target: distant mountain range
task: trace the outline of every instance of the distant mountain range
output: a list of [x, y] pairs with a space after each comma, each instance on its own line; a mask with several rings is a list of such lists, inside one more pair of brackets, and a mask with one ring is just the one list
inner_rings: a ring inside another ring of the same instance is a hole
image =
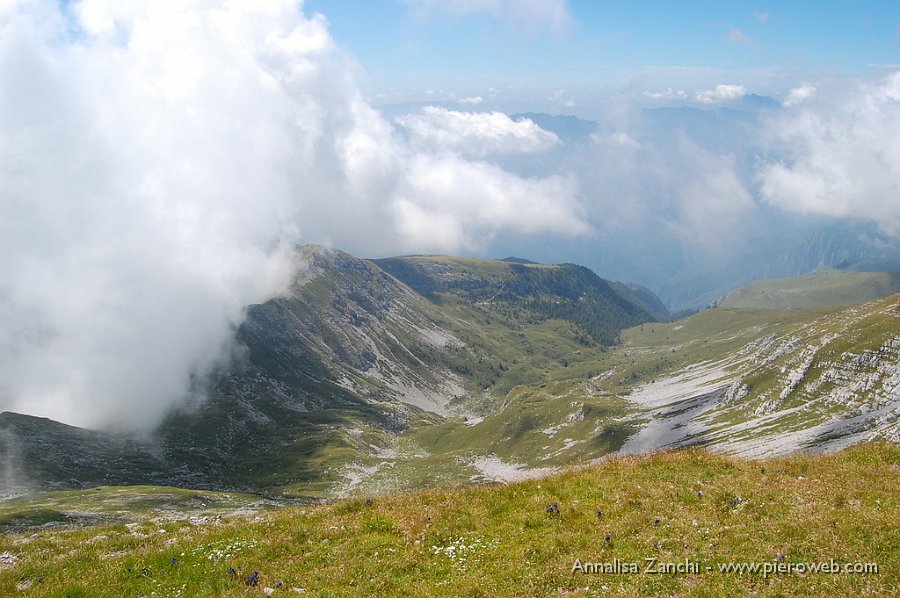
[[[621, 186], [629, 186], [633, 179], [622, 178], [605, 163], [617, 164], [616, 156], [634, 152], [630, 166], [634, 180], [641, 179], [634, 193], [649, 205], [660, 206], [658, 210], [584, 238], [557, 238], [547, 240], [530, 236], [498, 235], [491, 246], [496, 255], [516, 255], [541, 261], [573, 262], [585, 265], [606, 279], [636, 282], [651, 289], [672, 313], [703, 308], [732, 290], [756, 280], [804, 275], [820, 267], [864, 260], [900, 260], [900, 241], [880, 230], [875, 222], [791, 214], [758, 200], [751, 211], [710, 247], [704, 247], [679, 231], [679, 207], [665, 209], [677, 191], [669, 179], [692, 166], [680, 158], [689, 147], [707, 156], [721, 157], [752, 192], [756, 169], [763, 154], [769, 160], [780, 159], [760, 136], [766, 122], [781, 110], [781, 103], [769, 97], [752, 94], [718, 106], [667, 106], [641, 109], [622, 122], [615, 118], [603, 123], [570, 115], [521, 110], [514, 106], [462, 106], [449, 101], [438, 104], [450, 110], [503, 110], [514, 120], [527, 119], [558, 136], [563, 143], [541, 153], [497, 158], [502, 166], [523, 176], [543, 176], [558, 173], [601, 171], [603, 175], [583, 182], [582, 194], [586, 204], [626, 203], [635, 199], [626, 195], [619, 199]], [[418, 111], [424, 103], [383, 107], [384, 114], [391, 116]], [[659, 168], [671, 174], [654, 183], [654, 175]], [[602, 209], [592, 216], [602, 224], [608, 210]], [[709, 214], [710, 225], [715, 224], [717, 215]]]

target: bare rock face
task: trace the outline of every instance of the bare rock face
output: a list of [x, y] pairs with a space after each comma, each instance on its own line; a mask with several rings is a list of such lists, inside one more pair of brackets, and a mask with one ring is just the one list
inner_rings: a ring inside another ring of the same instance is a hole
[[881, 438], [900, 443], [900, 301], [897, 296], [811, 320], [782, 334], [766, 335], [716, 362], [697, 364], [636, 389], [628, 398], [643, 411], [646, 425], [626, 442], [621, 452], [639, 452], [663, 447], [699, 444], [749, 457], [762, 457], [799, 452], [837, 449], [860, 441]]

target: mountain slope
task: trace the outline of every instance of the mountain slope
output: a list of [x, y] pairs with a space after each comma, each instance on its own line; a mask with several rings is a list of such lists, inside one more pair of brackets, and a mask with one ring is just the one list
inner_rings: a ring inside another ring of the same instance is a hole
[[777, 309], [794, 309], [860, 303], [885, 297], [900, 292], [900, 275], [886, 272], [861, 272], [846, 270], [823, 269], [809, 275], [793, 278], [758, 281], [737, 289], [714, 303], [715, 306], [727, 308]]
[[[109, 435], [84, 431], [78, 444], [90, 458], [84, 483], [171, 483], [206, 488], [241, 488], [328, 495], [353, 480], [358, 463], [394, 453], [401, 433], [441, 423], [447, 417], [471, 416], [495, 409], [514, 386], [540, 382], [550, 370], [595, 361], [606, 349], [596, 343], [593, 335], [610, 342], [627, 326], [653, 319], [653, 315], [625, 293], [576, 266], [524, 266], [487, 260], [430, 259], [429, 264], [445, 273], [428, 298], [369, 261], [319, 247], [306, 247], [298, 251], [299, 272], [288, 295], [248, 308], [246, 318], [236, 334], [241, 346], [231, 365], [209, 383], [207, 400], [173, 413], [148, 441], [124, 452]], [[11, 438], [7, 458], [37, 486], [72, 487], [63, 445], [48, 451], [57, 436], [51, 423], [6, 413], [0, 419], [0, 431]], [[546, 290], [540, 295], [530, 295], [537, 287]]]
[[[880, 437], [900, 442], [900, 294], [852, 308], [787, 312], [773, 318], [764, 311], [738, 310], [711, 310], [685, 321], [676, 328], [649, 330], [673, 336], [662, 348], [666, 352], [673, 341], [679, 352], [696, 352], [689, 361], [668, 368], [631, 391], [627, 399], [642, 409], [648, 424], [626, 442], [623, 452], [689, 444], [703, 444], [745, 455], [767, 455], [844, 446], [860, 440]], [[743, 327], [732, 326], [721, 342], [704, 336], [723, 321], [744, 319]], [[724, 354], [699, 350], [703, 345], [727, 345], [739, 340], [734, 350]], [[645, 332], [630, 339], [632, 350], [651, 340]]]
[[[208, 400], [171, 415], [151, 438], [139, 442], [99, 432], [77, 431], [42, 419], [0, 414], [0, 451], [9, 481], [28, 475], [35, 486], [63, 488], [98, 483], [155, 483], [214, 489], [242, 489], [316, 497], [371, 494], [443, 484], [519, 479], [609, 455], [698, 444], [750, 456], [835, 448], [871, 437], [898, 440], [900, 390], [900, 294], [863, 305], [786, 311], [718, 308], [675, 322], [651, 322], [650, 302], [635, 289], [600, 280], [582, 268], [448, 257], [412, 257], [370, 261], [311, 246], [297, 255], [303, 265], [289, 294], [250, 308], [237, 335], [242, 344], [232, 364], [209, 383]], [[614, 333], [623, 343], [611, 346], [596, 341]], [[86, 479], [70, 479], [81, 463]], [[638, 325], [618, 331], [635, 317]]]
[[375, 260], [379, 266], [423, 295], [434, 298], [441, 293], [453, 295], [475, 304], [486, 304], [517, 317], [567, 320], [582, 328], [595, 343], [614, 345], [621, 330], [640, 323], [664, 318], [668, 315], [659, 300], [648, 291], [636, 285], [629, 286], [604, 280], [586, 268], [572, 264], [551, 265], [437, 256], [410, 256]]

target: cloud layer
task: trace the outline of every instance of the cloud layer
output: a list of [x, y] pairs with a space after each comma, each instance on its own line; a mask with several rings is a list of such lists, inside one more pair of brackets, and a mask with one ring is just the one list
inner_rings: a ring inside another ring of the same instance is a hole
[[695, 96], [698, 101], [705, 103], [711, 103], [722, 100], [736, 100], [747, 95], [747, 91], [745, 87], [741, 85], [729, 84], [718, 84], [712, 89], [698, 91]]
[[759, 171], [760, 194], [768, 202], [790, 211], [846, 218], [869, 219], [878, 223], [884, 231], [895, 236], [900, 234], [900, 71], [874, 84], [861, 84], [836, 97], [816, 96], [814, 87], [802, 86], [792, 91], [788, 98], [804, 104], [777, 116], [768, 126], [774, 150], [783, 158], [765, 164]]
[[[349, 62], [337, 50], [322, 16], [305, 17], [293, 0], [259, 3], [225, 3], [209, 0], [140, 3], [86, 0], [61, 7], [54, 1], [28, 0], [0, 4], [0, 295], [0, 408], [47, 416], [83, 426], [151, 427], [169, 408], [200, 388], [204, 375], [224, 358], [245, 305], [268, 299], [284, 287], [294, 267], [290, 248], [295, 241], [328, 241], [359, 252], [389, 252], [407, 249], [455, 251], [484, 244], [499, 230], [577, 234], [588, 228], [579, 216], [576, 186], [564, 178], [524, 179], [464, 153], [451, 139], [474, 134], [445, 125], [449, 147], [427, 136], [440, 129], [433, 121], [420, 141], [410, 145], [362, 98]], [[485, 144], [522, 132], [521, 142], [548, 143], [541, 130], [496, 119], [477, 129]]]
[[451, 111], [440, 107], [428, 106], [420, 112], [397, 117], [397, 122], [407, 130], [414, 145], [432, 151], [451, 150], [462, 155], [479, 158], [494, 154], [532, 153], [543, 151], [561, 143], [556, 134], [543, 130], [529, 119], [513, 120], [505, 114], [499, 112], [481, 113]]

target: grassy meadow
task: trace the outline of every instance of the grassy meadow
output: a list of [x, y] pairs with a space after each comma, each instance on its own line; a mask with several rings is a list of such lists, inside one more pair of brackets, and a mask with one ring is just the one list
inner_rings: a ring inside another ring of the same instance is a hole
[[[539, 479], [513, 484], [448, 488], [264, 510], [222, 508], [200, 516], [204, 508], [239, 506], [247, 502], [242, 496], [219, 499], [196, 492], [177, 501], [181, 510], [146, 499], [119, 509], [107, 508], [95, 524], [50, 522], [38, 527], [9, 527], [0, 537], [0, 595], [7, 596], [397, 596], [756, 596], [895, 595], [900, 588], [900, 513], [897, 489], [900, 478], [900, 447], [881, 442], [858, 445], [835, 454], [748, 461], [694, 449], [612, 459]], [[729, 563], [767, 563], [784, 567], [829, 562], [878, 564], [878, 573], [738, 573], [718, 570]], [[51, 496], [55, 511], [85, 510], [85, 492], [67, 492]], [[656, 568], [681, 564], [682, 572], [648, 573], [649, 559], [656, 559]], [[47, 495], [17, 501], [20, 510], [46, 503]], [[129, 489], [103, 489], [86, 492], [117, 494], [120, 508]], [[10, 507], [2, 514], [5, 521], [16, 519]], [[595, 573], [584, 571], [584, 563], [593, 563]], [[641, 572], [626, 572], [632, 562]], [[146, 496], [150, 488], [132, 490]]]

